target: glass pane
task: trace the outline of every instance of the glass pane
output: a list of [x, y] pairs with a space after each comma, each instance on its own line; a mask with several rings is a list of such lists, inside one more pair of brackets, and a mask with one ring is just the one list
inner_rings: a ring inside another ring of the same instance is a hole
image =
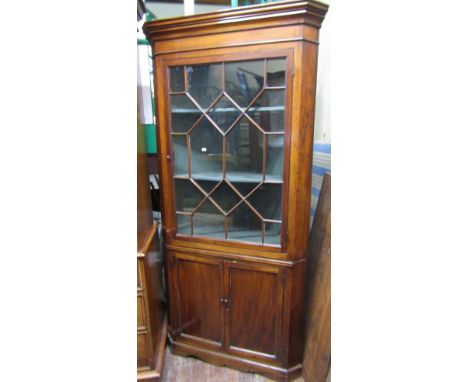
[[179, 234], [190, 235], [191, 235], [191, 217], [190, 215], [180, 214], [176, 214], [177, 220], [177, 231]]
[[196, 180], [202, 180], [215, 182], [213, 186], [221, 180], [223, 176], [223, 165], [222, 161], [223, 149], [223, 138], [219, 131], [205, 118], [202, 122], [195, 127], [189, 134], [190, 140], [190, 153], [192, 178]]
[[282, 181], [283, 177], [283, 168], [284, 146], [284, 135], [267, 135], [266, 139], [267, 139], [266, 166], [266, 170], [265, 179], [268, 181]]
[[237, 181], [230, 181], [232, 186], [233, 187], [245, 197], [246, 196], [256, 188], [260, 184], [261, 180], [258, 181], [255, 179], [244, 177], [243, 179], [239, 178], [235, 180]]
[[172, 67], [168, 70], [170, 70], [170, 91], [173, 92], [182, 92], [185, 90], [184, 87], [184, 67], [182, 66], [178, 66], [176, 67]]
[[257, 122], [264, 131], [272, 131], [277, 132], [284, 131], [284, 120], [285, 98], [285, 90], [265, 90], [261, 96], [248, 111], [249, 116]]
[[198, 186], [199, 185], [207, 194], [210, 193], [213, 188], [219, 183], [221, 179], [215, 180], [206, 180], [194, 179]]
[[194, 229], [193, 234], [196, 236], [203, 236], [212, 238], [225, 239], [224, 226], [225, 218], [215, 206], [207, 199], [198, 210], [194, 213], [193, 218], [193, 223]]
[[188, 80], [188, 91], [199, 105], [204, 109], [208, 109], [215, 100], [221, 93], [222, 87], [222, 64], [209, 64], [207, 65], [187, 66]]
[[225, 63], [225, 90], [239, 106], [246, 108], [263, 87], [264, 83], [264, 60], [259, 60], [255, 61]]
[[244, 241], [261, 244], [262, 240], [262, 222], [254, 212], [244, 203], [243, 203], [238, 207], [228, 217], [228, 232], [227, 236], [228, 240]]
[[264, 183], [260, 188], [255, 191], [248, 199], [248, 200], [257, 211], [261, 214], [264, 219], [277, 220], [281, 220], [282, 192], [282, 184], [276, 184]]
[[264, 243], [267, 244], [280, 245], [281, 233], [281, 223], [265, 223], [265, 239]]
[[194, 124], [200, 117], [202, 113], [189, 98], [185, 95], [171, 95], [171, 100], [172, 132], [187, 132]]
[[228, 213], [241, 199], [232, 189], [226, 182], [223, 182], [213, 193], [211, 196], [214, 201], [223, 209], [225, 213]]
[[230, 126], [234, 123], [241, 113], [240, 111], [227, 97], [223, 96], [209, 112], [208, 115], [217, 125], [222, 131], [226, 132]]
[[226, 178], [232, 182], [246, 182], [259, 184], [262, 180], [263, 162], [263, 133], [258, 130], [246, 117], [243, 117], [226, 136]]
[[179, 136], [181, 135], [172, 136], [173, 140], [174, 160], [174, 176], [184, 176], [188, 177], [188, 162], [187, 139], [187, 135]]
[[189, 180], [175, 179], [175, 192], [176, 206], [176, 210], [182, 212], [190, 212], [194, 210], [200, 203], [204, 197], [203, 195]]
[[284, 86], [285, 84], [286, 59], [283, 58], [279, 59], [267, 59], [267, 86]]

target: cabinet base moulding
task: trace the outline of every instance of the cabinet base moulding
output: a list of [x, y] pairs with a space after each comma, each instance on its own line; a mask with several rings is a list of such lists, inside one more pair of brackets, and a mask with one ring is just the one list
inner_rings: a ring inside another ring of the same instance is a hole
[[171, 352], [176, 355], [183, 356], [193, 356], [202, 360], [218, 366], [225, 366], [245, 372], [252, 372], [261, 374], [273, 380], [284, 382], [292, 381], [302, 375], [302, 364], [298, 364], [288, 369], [261, 362], [239, 357], [226, 353], [204, 348], [193, 344], [189, 344], [175, 340], [168, 334], [168, 338], [171, 348]]

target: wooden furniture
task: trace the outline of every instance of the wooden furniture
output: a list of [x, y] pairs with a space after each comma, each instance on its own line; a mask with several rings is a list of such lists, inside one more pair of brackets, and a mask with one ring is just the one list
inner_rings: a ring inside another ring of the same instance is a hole
[[162, 278], [162, 256], [158, 240], [157, 225], [153, 224], [147, 167], [145, 133], [142, 125], [138, 123], [137, 192], [137, 316], [137, 380], [155, 382], [160, 380], [167, 334], [167, 324], [164, 306], [164, 298]]
[[329, 174], [325, 174], [324, 177], [311, 232], [309, 256], [307, 270], [307, 292], [306, 329], [303, 368], [303, 375], [305, 382], [325, 382], [330, 369], [331, 355], [331, 242], [331, 179]]
[[172, 352], [182, 355], [193, 355], [213, 363], [261, 373], [278, 380], [289, 380], [300, 375], [303, 351], [305, 270], [308, 239], [315, 89], [319, 29], [328, 7], [318, 2], [288, 1], [233, 9], [205, 14], [148, 22], [143, 28], [152, 46], [155, 71], [159, 168], [162, 193], [162, 217], [168, 297], [169, 336]]

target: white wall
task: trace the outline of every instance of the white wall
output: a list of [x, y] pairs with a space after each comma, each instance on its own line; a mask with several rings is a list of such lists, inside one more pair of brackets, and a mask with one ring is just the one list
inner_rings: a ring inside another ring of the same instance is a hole
[[[156, 15], [158, 19], [162, 19], [166, 18], [184, 16], [184, 7], [183, 3], [148, 3], [148, 2], [144, 5]], [[199, 4], [195, 4], [195, 14], [211, 12], [216, 10], [230, 8], [230, 6], [222, 5]]]
[[[321, 28], [319, 40], [320, 40], [318, 60], [317, 82], [316, 105], [314, 140], [323, 143], [331, 143], [331, 107], [330, 103], [331, 95], [330, 89], [331, 85], [331, 32], [330, 11], [326, 16]], [[329, 1], [321, 1], [329, 4]]]

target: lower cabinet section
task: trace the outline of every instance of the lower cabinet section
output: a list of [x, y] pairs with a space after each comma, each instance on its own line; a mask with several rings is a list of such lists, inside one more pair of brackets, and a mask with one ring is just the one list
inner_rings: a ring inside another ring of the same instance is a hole
[[[177, 354], [197, 356], [215, 364], [226, 365], [243, 370], [259, 372], [278, 380], [287, 380], [301, 373], [300, 360], [291, 359], [288, 355], [290, 340], [289, 324], [291, 308], [291, 293], [293, 285], [294, 265], [279, 265], [267, 263], [225, 259], [215, 256], [205, 256], [167, 251], [167, 278], [169, 310], [169, 336], [173, 351]], [[302, 344], [290, 344], [295, 347]]]

